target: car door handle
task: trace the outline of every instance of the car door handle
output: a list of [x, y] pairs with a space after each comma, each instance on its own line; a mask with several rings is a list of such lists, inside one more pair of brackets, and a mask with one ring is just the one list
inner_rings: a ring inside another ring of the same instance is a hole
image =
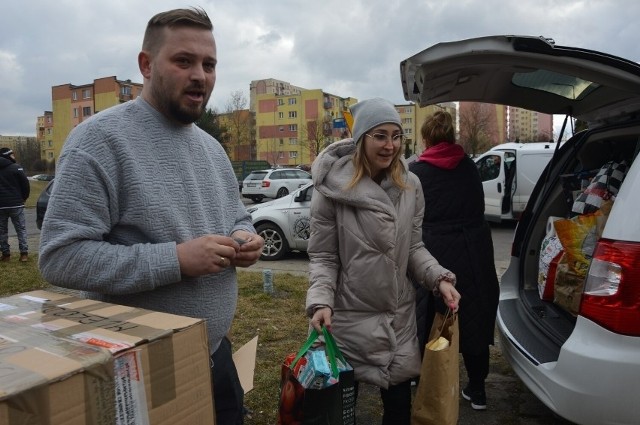
[[501, 193], [502, 191], [502, 186], [500, 182], [498, 183], [497, 184], [497, 189], [498, 193]]

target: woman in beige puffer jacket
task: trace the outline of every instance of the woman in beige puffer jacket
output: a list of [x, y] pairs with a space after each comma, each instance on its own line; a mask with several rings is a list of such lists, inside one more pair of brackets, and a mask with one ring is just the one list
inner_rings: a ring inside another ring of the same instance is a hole
[[308, 246], [310, 261], [310, 287], [307, 294], [306, 308], [312, 324], [319, 331], [324, 324], [331, 330], [341, 350], [354, 369], [356, 380], [380, 386], [384, 410], [383, 423], [410, 424], [411, 395], [410, 380], [419, 375], [421, 359], [416, 336], [415, 307], [415, 291], [409, 278], [440, 294], [451, 308], [456, 310], [460, 295], [455, 289], [455, 275], [439, 265], [422, 243], [422, 220], [425, 206], [420, 182], [408, 169], [402, 158], [402, 130], [400, 118], [392, 103], [377, 98], [359, 102], [351, 108], [354, 118], [353, 139], [346, 139], [328, 146], [313, 163], [312, 172], [315, 191], [311, 203], [311, 233]]

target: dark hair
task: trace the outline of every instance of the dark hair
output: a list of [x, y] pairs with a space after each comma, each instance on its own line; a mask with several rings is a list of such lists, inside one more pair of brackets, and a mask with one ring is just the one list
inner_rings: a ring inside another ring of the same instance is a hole
[[455, 131], [453, 119], [451, 114], [445, 111], [437, 111], [426, 118], [421, 128], [421, 135], [427, 146], [431, 146], [440, 142], [455, 143]]
[[151, 52], [156, 52], [163, 41], [162, 29], [166, 28], [187, 27], [200, 28], [212, 31], [213, 25], [206, 12], [200, 8], [191, 8], [189, 9], [175, 9], [159, 13], [152, 17], [149, 21], [144, 35], [142, 49]]

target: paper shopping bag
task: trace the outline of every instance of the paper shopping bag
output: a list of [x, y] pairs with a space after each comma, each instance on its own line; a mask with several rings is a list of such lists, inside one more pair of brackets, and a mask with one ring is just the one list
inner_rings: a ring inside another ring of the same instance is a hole
[[291, 354], [285, 358], [281, 371], [280, 397], [278, 419], [278, 425], [355, 425], [355, 403], [353, 370], [341, 354], [331, 334], [323, 327], [323, 334], [325, 342], [324, 347], [310, 348], [319, 337], [318, 332], [314, 329], [305, 343], [297, 354]]
[[[412, 425], [457, 425], [459, 409], [459, 335], [457, 314], [448, 311], [446, 315], [436, 313], [430, 334], [429, 341], [426, 346], [421, 367], [421, 375], [412, 407]], [[446, 348], [437, 347], [444, 340], [437, 340], [441, 337], [448, 341]]]

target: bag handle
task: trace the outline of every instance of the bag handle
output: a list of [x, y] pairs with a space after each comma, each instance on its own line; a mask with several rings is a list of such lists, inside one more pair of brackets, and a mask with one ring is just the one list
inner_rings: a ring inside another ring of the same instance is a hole
[[444, 318], [442, 322], [442, 326], [440, 327], [438, 332], [434, 339], [435, 339], [439, 338], [442, 334], [446, 325], [447, 320], [452, 312], [453, 311], [449, 308], [448, 307]]
[[[332, 376], [337, 379], [339, 375], [336, 358], [336, 353], [343, 362], [344, 358], [338, 349], [334, 339], [330, 332], [323, 325], [322, 327], [323, 335], [325, 339], [325, 345]], [[290, 367], [294, 368], [297, 363], [312, 346], [319, 336], [318, 331], [314, 328], [313, 328], [306, 341], [301, 348], [292, 362]]]

